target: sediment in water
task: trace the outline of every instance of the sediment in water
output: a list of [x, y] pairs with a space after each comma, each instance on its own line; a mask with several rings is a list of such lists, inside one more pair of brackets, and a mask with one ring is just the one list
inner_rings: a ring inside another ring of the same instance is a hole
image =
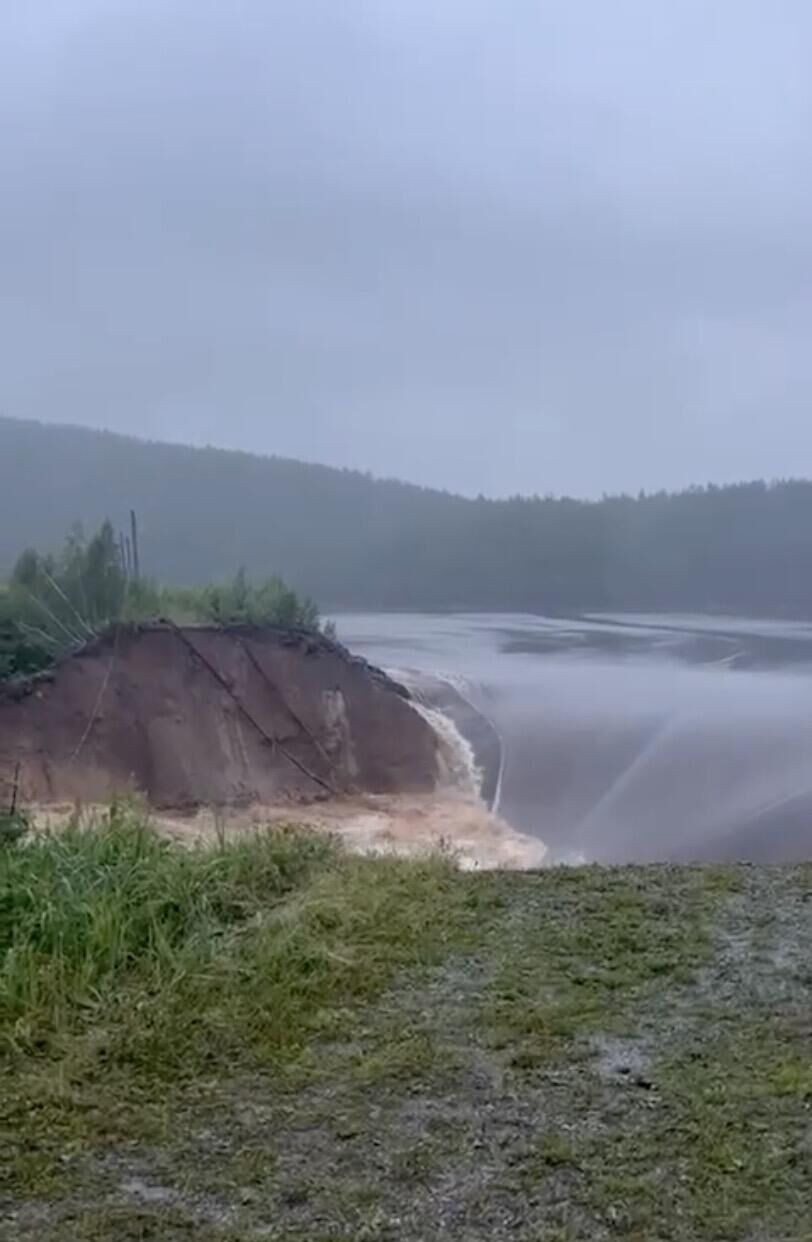
[[[182, 844], [213, 843], [280, 824], [294, 823], [336, 836], [351, 852], [417, 857], [437, 852], [447, 853], [462, 869], [535, 869], [546, 864], [547, 850], [542, 842], [517, 832], [493, 814], [479, 800], [448, 792], [427, 794], [360, 795], [329, 799], [293, 807], [290, 803], [260, 804], [242, 808], [201, 808], [185, 815], [163, 809], [149, 815], [155, 830]], [[36, 828], [57, 831], [77, 815], [75, 806], [50, 804], [32, 808]], [[107, 812], [104, 806], [86, 806], [80, 812], [80, 821], [89, 822]]]

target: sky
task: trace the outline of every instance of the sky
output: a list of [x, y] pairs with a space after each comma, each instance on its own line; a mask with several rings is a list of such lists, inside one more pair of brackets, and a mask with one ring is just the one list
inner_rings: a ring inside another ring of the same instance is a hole
[[179, 0], [6, 0], [0, 17], [0, 413], [321, 461], [471, 494], [562, 493], [580, 495], [812, 473], [812, 6], [801, 0]]

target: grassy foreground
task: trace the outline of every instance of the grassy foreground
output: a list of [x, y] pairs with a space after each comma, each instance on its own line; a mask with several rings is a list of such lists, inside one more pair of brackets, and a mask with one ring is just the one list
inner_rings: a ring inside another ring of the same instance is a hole
[[258, 1238], [311, 1242], [446, 1238], [454, 1240], [720, 1239], [783, 1242], [812, 1238], [812, 868], [579, 868], [536, 874], [461, 874], [442, 857], [424, 862], [355, 858], [313, 834], [277, 830], [212, 849], [183, 850], [159, 840], [133, 811], [117, 809], [94, 828], [0, 846], [0, 1239], [240, 1242]]

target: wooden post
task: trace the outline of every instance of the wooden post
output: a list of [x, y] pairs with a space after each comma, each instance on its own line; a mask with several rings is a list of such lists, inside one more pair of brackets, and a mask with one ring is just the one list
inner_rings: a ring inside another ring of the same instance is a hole
[[138, 542], [137, 522], [135, 510], [130, 510], [132, 546], [133, 572], [136, 580], [140, 579], [140, 562]]
[[15, 767], [11, 803], [10, 805], [9, 814], [12, 818], [16, 815], [19, 784], [20, 761], [17, 760]]

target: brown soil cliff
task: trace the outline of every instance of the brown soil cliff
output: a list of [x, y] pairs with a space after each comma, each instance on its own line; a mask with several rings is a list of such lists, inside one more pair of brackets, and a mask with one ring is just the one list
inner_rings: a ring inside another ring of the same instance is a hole
[[268, 627], [180, 627], [160, 622], [150, 626], [115, 627], [42, 677], [0, 687], [0, 798], [13, 784], [18, 769], [20, 798], [34, 802], [65, 801], [99, 802], [125, 790], [137, 790], [157, 808], [188, 808], [302, 800], [349, 792], [414, 793], [433, 791], [438, 777], [437, 738], [402, 688], [325, 637]]

